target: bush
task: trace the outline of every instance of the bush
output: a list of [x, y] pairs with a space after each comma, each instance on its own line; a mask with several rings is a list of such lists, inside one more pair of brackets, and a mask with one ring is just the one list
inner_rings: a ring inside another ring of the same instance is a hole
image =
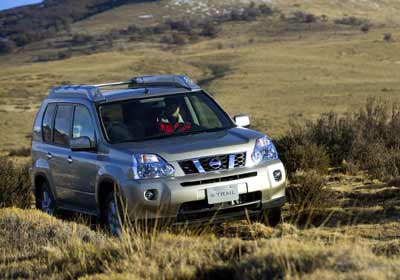
[[27, 147], [22, 147], [24, 148], [14, 149], [13, 149], [9, 151], [9, 156], [14, 156], [29, 157], [31, 154], [31, 149]]
[[4, 39], [0, 39], [0, 55], [5, 54], [7, 54], [13, 52], [16, 47], [15, 42], [11, 40]]
[[25, 208], [30, 208], [33, 203], [33, 198], [29, 174], [29, 165], [19, 166], [10, 160], [4, 157], [0, 157], [0, 207], [12, 207], [10, 206]]
[[315, 170], [321, 174], [327, 174], [330, 163], [330, 158], [324, 146], [313, 143], [308, 134], [307, 128], [293, 122], [290, 123], [291, 127], [288, 134], [275, 141], [279, 156], [284, 163], [290, 178], [297, 170]]
[[396, 105], [390, 107], [388, 103], [381, 99], [372, 97], [367, 99], [365, 106], [354, 113], [341, 116], [334, 113], [322, 114], [318, 120], [301, 123], [291, 122], [288, 134], [282, 137], [276, 141], [278, 151], [290, 174], [300, 169], [308, 170], [315, 169], [321, 173], [326, 172], [329, 162], [338, 168], [344, 161], [367, 171], [372, 176], [376, 178], [386, 180], [400, 175], [400, 130], [400, 107]]
[[232, 21], [238, 21], [242, 20], [242, 16], [240, 12], [237, 10], [235, 9], [231, 11], [230, 14], [229, 19]]
[[249, 7], [244, 9], [241, 16], [241, 19], [247, 21], [251, 21], [256, 20], [257, 16], [259, 16], [261, 14], [260, 10], [256, 8], [250, 4], [250, 6]]
[[127, 33], [130, 34], [134, 34], [141, 33], [141, 28], [138, 26], [134, 24], [133, 25], [129, 25], [126, 30]]
[[370, 30], [370, 24], [363, 24], [360, 28], [361, 31], [365, 33], [368, 33]]
[[182, 32], [184, 32], [190, 34], [195, 26], [195, 25], [197, 25], [189, 20], [186, 19], [182, 20], [168, 20], [164, 23], [172, 30], [176, 30]]
[[327, 181], [325, 177], [320, 175], [319, 173], [314, 170], [308, 171], [298, 171], [295, 173], [290, 181], [290, 184], [286, 191], [288, 201], [291, 203], [291, 208], [292, 206], [295, 214], [301, 211], [313, 209], [323, 209], [332, 205], [333, 203], [333, 198], [332, 193], [326, 186]]
[[350, 17], [342, 17], [344, 18], [334, 20], [335, 24], [347, 25], [354, 26], [359, 26], [367, 24], [369, 24], [369, 20], [361, 18], [357, 18], [357, 17], [352, 16]]
[[15, 42], [16, 46], [20, 47], [26, 45], [30, 42], [30, 40], [27, 34], [23, 33], [20, 33], [16, 34], [13, 38], [13, 39]]
[[200, 33], [200, 35], [210, 37], [215, 37], [217, 35], [218, 31], [218, 30], [214, 23], [210, 21], [206, 21], [208, 22], [205, 22]]
[[172, 36], [172, 43], [178, 45], [183, 45], [187, 42], [186, 41], [183, 35], [177, 33], [173, 33]]
[[266, 15], [272, 15], [273, 13], [273, 9], [267, 5], [265, 4], [260, 4], [262, 5], [258, 5], [260, 6], [258, 7], [261, 13], [261, 14]]
[[383, 37], [383, 40], [386, 42], [391, 42], [393, 40], [392, 35], [391, 33], [385, 33]]
[[316, 22], [317, 19], [316, 16], [310, 13], [306, 13], [301, 11], [298, 11], [294, 13], [294, 19], [296, 22], [307, 23], [311, 23]]
[[74, 34], [71, 40], [73, 44], [84, 44], [89, 42], [93, 40], [94, 39], [93, 36], [92, 36], [88, 34], [84, 34], [80, 33], [78, 34]]

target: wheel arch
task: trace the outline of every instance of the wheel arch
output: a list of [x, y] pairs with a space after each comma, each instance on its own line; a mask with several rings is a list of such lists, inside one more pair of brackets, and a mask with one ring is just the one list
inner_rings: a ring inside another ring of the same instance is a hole
[[98, 213], [101, 215], [102, 208], [106, 199], [108, 194], [118, 188], [118, 184], [116, 180], [112, 177], [108, 176], [105, 176], [99, 180], [99, 183], [97, 184], [96, 193], [96, 200], [98, 209]]
[[38, 172], [34, 175], [33, 179], [33, 183], [32, 190], [35, 197], [35, 203], [37, 203], [37, 197], [39, 194], [39, 192], [44, 183], [47, 183], [49, 189], [52, 194], [55, 198], [53, 190], [50, 185], [49, 181], [46, 174], [42, 172]]

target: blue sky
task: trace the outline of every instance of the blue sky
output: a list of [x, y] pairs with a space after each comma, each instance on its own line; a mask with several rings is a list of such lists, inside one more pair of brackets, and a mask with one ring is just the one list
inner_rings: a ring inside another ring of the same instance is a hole
[[41, 0], [0, 0], [0, 10], [2, 10], [6, 9], [23, 5], [31, 4], [35, 3], [39, 3], [43, 1]]

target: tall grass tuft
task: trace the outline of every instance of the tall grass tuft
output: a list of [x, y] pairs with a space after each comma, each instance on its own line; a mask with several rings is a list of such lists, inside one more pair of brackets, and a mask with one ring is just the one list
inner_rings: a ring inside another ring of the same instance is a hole
[[13, 206], [23, 208], [30, 208], [33, 203], [33, 198], [30, 180], [29, 175], [29, 166], [27, 165], [20, 166], [5, 157], [0, 157], [0, 207], [8, 207]]

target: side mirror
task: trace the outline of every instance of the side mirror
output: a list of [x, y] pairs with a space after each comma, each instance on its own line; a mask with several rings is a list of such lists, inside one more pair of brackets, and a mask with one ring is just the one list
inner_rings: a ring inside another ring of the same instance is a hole
[[242, 127], [249, 127], [250, 125], [250, 121], [249, 116], [245, 115], [235, 115], [237, 116], [233, 116], [235, 117], [233, 118], [237, 126]]
[[74, 151], [88, 151], [95, 150], [95, 145], [91, 142], [90, 138], [86, 136], [84, 136], [80, 137], [71, 139], [70, 144], [71, 150]]

